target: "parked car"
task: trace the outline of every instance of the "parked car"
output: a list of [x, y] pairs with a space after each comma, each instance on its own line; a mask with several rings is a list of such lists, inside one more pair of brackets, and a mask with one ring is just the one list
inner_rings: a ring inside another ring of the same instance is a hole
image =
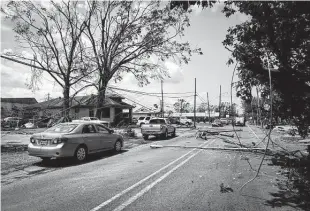
[[6, 117], [8, 118], [4, 118], [1, 122], [1, 127], [13, 128], [18, 127], [24, 127], [22, 126], [30, 120], [26, 119], [25, 119], [17, 117]]
[[145, 124], [141, 126], [141, 132], [143, 136], [143, 137], [146, 141], [148, 139], [150, 135], [153, 135], [157, 137], [161, 137], [162, 139], [166, 139], [170, 134], [173, 138], [176, 134], [176, 128], [170, 124], [169, 120], [164, 118], [154, 118], [149, 121], [149, 124]]
[[243, 117], [236, 117], [234, 121], [235, 126], [245, 126], [245, 118]]
[[84, 161], [87, 157], [90, 154], [114, 149], [116, 152], [120, 152], [123, 146], [123, 137], [120, 135], [114, 134], [114, 131], [108, 128], [101, 124], [89, 122], [77, 122], [75, 123], [62, 123], [50, 128], [45, 131], [41, 133], [33, 134], [30, 139], [30, 143], [28, 146], [28, 151], [29, 155], [39, 157], [43, 159], [43, 161], [49, 160], [51, 158], [70, 157], [74, 157], [78, 161]]
[[140, 117], [139, 116], [138, 121], [136, 124], [140, 126], [140, 127], [144, 124], [148, 124], [149, 122], [152, 118], [153, 117], [147, 116], [148, 117], [142, 116], [144, 117]]
[[212, 122], [212, 127], [223, 127], [223, 125], [221, 121], [219, 120], [221, 119], [215, 119], [213, 123]]
[[171, 124], [180, 124], [180, 119], [177, 117], [169, 117], [168, 119]]
[[220, 120], [223, 125], [228, 125], [229, 124], [229, 120], [226, 118], [221, 118]]
[[290, 125], [275, 125], [273, 128], [274, 131], [283, 132], [293, 135], [299, 134], [298, 133], [298, 128], [296, 126]]
[[72, 120], [72, 122], [88, 122], [101, 124], [107, 126], [105, 127], [110, 127], [110, 123], [107, 121], [100, 120], [96, 117], [82, 117], [81, 119], [77, 120]]
[[181, 126], [182, 125], [186, 125], [188, 127], [192, 125], [193, 123], [194, 122], [190, 119], [186, 117], [182, 116], [183, 117], [179, 117], [180, 121]]

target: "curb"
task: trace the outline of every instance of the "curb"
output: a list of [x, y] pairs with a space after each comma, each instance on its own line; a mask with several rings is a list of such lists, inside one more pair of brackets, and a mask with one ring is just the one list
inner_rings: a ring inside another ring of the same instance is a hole
[[22, 144], [15, 145], [9, 144], [3, 144], [5, 145], [1, 145], [1, 152], [18, 152], [27, 151], [28, 149], [28, 145]]

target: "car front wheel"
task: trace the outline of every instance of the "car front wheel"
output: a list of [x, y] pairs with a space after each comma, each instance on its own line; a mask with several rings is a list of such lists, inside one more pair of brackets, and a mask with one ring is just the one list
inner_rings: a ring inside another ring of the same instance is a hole
[[149, 136], [147, 135], [143, 135], [144, 140], [148, 140]]

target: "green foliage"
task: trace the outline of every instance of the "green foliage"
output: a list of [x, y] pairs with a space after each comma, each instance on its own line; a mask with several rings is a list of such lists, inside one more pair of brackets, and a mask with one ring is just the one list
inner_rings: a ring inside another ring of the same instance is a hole
[[173, 105], [176, 112], [179, 113], [187, 113], [192, 112], [192, 108], [190, 104], [190, 103], [183, 99], [178, 99], [178, 101]]
[[[310, 60], [309, 42], [310, 38], [309, 28], [310, 28], [310, 2], [245, 2], [233, 2], [237, 9], [242, 13], [251, 16], [250, 20], [230, 28], [225, 40], [223, 42], [224, 46], [231, 51], [233, 59], [239, 62], [238, 75], [241, 80], [237, 85], [238, 95], [248, 103], [251, 99], [251, 90], [253, 86], [261, 85], [263, 89], [263, 95], [269, 95], [268, 59], [271, 70], [272, 84], [274, 91], [271, 95], [276, 96], [274, 104], [274, 116], [284, 116], [293, 118], [300, 129], [300, 133], [305, 134], [301, 131], [303, 127], [307, 128], [310, 124]], [[228, 18], [234, 13], [229, 9], [225, 13]]]

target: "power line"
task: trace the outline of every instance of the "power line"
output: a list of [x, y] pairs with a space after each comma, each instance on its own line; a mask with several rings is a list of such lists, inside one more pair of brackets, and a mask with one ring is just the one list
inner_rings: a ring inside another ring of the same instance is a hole
[[[122, 89], [117, 88], [108, 86], [107, 88], [114, 89], [120, 91], [128, 92], [129, 93], [143, 95], [151, 97], [156, 97], [160, 98], [161, 96], [162, 95], [158, 95], [151, 93], [136, 91], [132, 90]], [[174, 99], [182, 98], [186, 98], [195, 96], [193, 95], [187, 95], [185, 96], [163, 96], [166, 98], [176, 98]], [[164, 92], [163, 94], [165, 94]]]
[[[108, 87], [123, 91], [128, 91], [138, 93], [150, 94], [155, 95], [161, 95], [162, 93], [161, 92], [157, 93], [144, 92], [135, 90], [126, 89], [120, 88], [113, 86], [108, 86]], [[169, 94], [173, 95], [176, 94], [174, 95], [181, 94], [192, 94], [195, 92], [176, 92], [172, 93], [163, 93], [164, 94]]]
[[149, 108], [135, 101], [128, 98], [129, 97], [124, 97], [124, 96], [119, 94], [116, 92], [110, 89], [112, 88], [108, 87], [107, 88], [111, 90], [109, 91], [111, 91], [117, 95], [121, 97], [123, 97], [128, 100], [133, 102], [145, 108], [152, 110], [152, 108]]

